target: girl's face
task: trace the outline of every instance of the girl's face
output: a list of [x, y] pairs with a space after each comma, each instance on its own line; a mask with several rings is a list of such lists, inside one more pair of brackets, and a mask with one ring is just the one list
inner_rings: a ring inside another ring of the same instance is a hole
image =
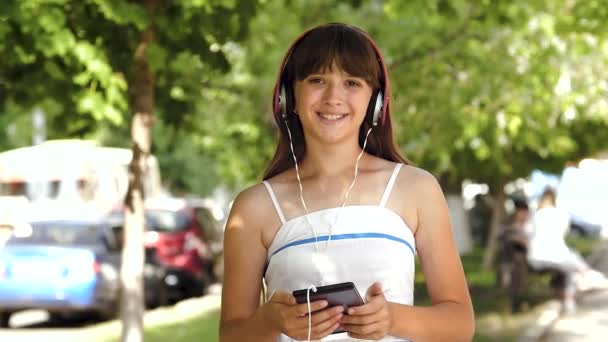
[[372, 88], [363, 78], [351, 76], [333, 64], [332, 69], [321, 72], [313, 73], [301, 81], [295, 81], [295, 107], [303, 126], [307, 139], [314, 138], [326, 143], [336, 143], [352, 137], [358, 138], [360, 127], [365, 117], [367, 108], [372, 94]]

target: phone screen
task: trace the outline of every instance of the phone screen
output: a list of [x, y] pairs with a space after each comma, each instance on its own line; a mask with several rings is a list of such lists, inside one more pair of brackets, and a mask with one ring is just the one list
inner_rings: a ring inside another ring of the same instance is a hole
[[[345, 309], [345, 310], [352, 306], [356, 306], [363, 305], [364, 303], [356, 288], [352, 282], [342, 283], [318, 287], [317, 286], [317, 291], [310, 290], [310, 301], [324, 300], [328, 300], [328, 307], [342, 305]], [[307, 302], [307, 289], [292, 291], [297, 302], [301, 304]]]
[[[316, 293], [311, 289], [309, 294], [311, 303], [318, 300], [327, 300], [328, 304], [327, 308], [342, 305], [344, 308], [344, 315], [349, 307], [353, 307], [365, 304], [364, 303], [358, 291], [352, 282], [347, 282], [336, 284], [318, 287]], [[296, 299], [297, 303], [302, 304], [307, 303], [307, 289], [303, 289], [301, 290], [293, 291], [293, 294]], [[338, 329], [332, 334], [343, 332], [342, 330]]]

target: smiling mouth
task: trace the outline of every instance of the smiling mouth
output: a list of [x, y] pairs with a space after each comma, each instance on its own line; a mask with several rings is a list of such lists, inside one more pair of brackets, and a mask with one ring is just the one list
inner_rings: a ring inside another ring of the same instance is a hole
[[338, 121], [346, 117], [348, 115], [346, 114], [325, 114], [317, 112], [316, 114], [322, 119], [325, 121]]

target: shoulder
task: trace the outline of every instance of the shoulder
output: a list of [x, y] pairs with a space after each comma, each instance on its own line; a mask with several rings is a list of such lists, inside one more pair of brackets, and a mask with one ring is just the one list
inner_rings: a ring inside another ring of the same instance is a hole
[[231, 208], [229, 220], [226, 229], [233, 229], [237, 227], [260, 227], [263, 222], [264, 217], [268, 217], [268, 213], [272, 210], [274, 210], [267, 190], [262, 182], [260, 182], [240, 192], [236, 197]]
[[434, 198], [437, 196], [443, 196], [442, 190], [436, 177], [426, 170], [413, 166], [404, 164], [401, 168], [398, 177], [398, 181], [396, 185], [400, 191], [407, 192], [410, 196], [414, 194], [416, 199]]
[[256, 203], [261, 199], [268, 196], [267, 191], [264, 186], [262, 182], [260, 182], [241, 191], [236, 197], [233, 204], [233, 209], [241, 211], [248, 211], [254, 208]]
[[423, 169], [413, 166], [404, 164], [401, 168], [394, 186], [392, 197], [394, 197], [393, 202], [404, 219], [412, 229], [415, 234], [421, 223], [425, 221], [425, 217], [432, 216], [436, 214], [445, 211], [447, 204], [441, 188], [435, 176]]

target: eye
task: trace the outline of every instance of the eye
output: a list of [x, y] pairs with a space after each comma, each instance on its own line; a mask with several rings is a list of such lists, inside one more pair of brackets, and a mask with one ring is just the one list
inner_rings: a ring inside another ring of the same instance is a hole
[[319, 84], [323, 83], [323, 79], [319, 77], [311, 77], [308, 79], [308, 83], [315, 84]]
[[346, 82], [349, 87], [359, 87], [361, 86], [361, 82], [354, 80], [347, 80], [347, 82]]

